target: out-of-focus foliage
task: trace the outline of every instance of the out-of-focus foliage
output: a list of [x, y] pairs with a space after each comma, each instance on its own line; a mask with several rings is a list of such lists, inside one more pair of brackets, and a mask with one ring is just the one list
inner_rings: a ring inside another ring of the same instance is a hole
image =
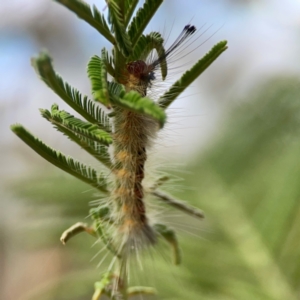
[[[300, 81], [291, 79], [276, 79], [263, 86], [259, 92], [253, 92], [245, 101], [232, 111], [224, 130], [220, 131], [219, 139], [214, 143], [192, 171], [198, 175], [187, 179], [190, 184], [200, 187], [191, 199], [199, 198], [199, 205], [204, 208], [209, 219], [213, 220], [216, 234], [214, 241], [209, 243], [209, 249], [202, 248], [204, 260], [200, 262], [198, 271], [207, 283], [199, 279], [197, 284], [205, 288], [214, 286], [210, 291], [219, 299], [226, 295], [231, 299], [299, 299], [300, 259], [300, 247], [299, 243], [300, 233], [300, 184]], [[196, 250], [194, 255], [200, 256]]]
[[[186, 191], [180, 197], [204, 209], [206, 213], [206, 227], [210, 231], [201, 234], [204, 239], [197, 239], [181, 236], [181, 243], [183, 251], [183, 266], [176, 269], [155, 254], [153, 260], [158, 259], [153, 275], [145, 268], [146, 278], [156, 278], [155, 272], [159, 272], [161, 280], [154, 283], [159, 291], [159, 299], [177, 299], [242, 300], [264, 299], [268, 300], [299, 299], [300, 291], [300, 184], [300, 81], [290, 78], [273, 80], [261, 86], [260, 90], [252, 91], [250, 95], [233, 108], [227, 120], [220, 129], [219, 136], [201, 156], [193, 160], [189, 169], [191, 175], [185, 175], [186, 185], [197, 188], [191, 191]], [[35, 238], [28, 238], [27, 242], [36, 247], [35, 239], [48, 243], [59, 243], [59, 234], [67, 226], [80, 219], [84, 221], [88, 203], [92, 197], [91, 192], [85, 194], [86, 186], [65, 176], [56, 179], [48, 178], [17, 184], [15, 190], [24, 193], [24, 186], [26, 191], [24, 195], [34, 210], [34, 216], [51, 219], [51, 214], [57, 215], [57, 222], [53, 222], [33, 232]], [[103, 247], [97, 244], [91, 251], [86, 251], [86, 243], [93, 244], [93, 239], [83, 235], [71, 241], [72, 245], [63, 249], [66, 255], [71, 255], [68, 266], [54, 284], [40, 290], [32, 299], [88, 299], [91, 292], [89, 288], [95, 277], [95, 273], [103, 271], [91, 268], [90, 257]], [[106, 252], [102, 252], [92, 264], [97, 264]], [[186, 224], [195, 224], [185, 216]], [[194, 233], [197, 229], [190, 229], [190, 234]], [[76, 265], [70, 265], [70, 261], [76, 261]], [[176, 227], [176, 219], [172, 220]], [[196, 226], [204, 226], [197, 222]]]

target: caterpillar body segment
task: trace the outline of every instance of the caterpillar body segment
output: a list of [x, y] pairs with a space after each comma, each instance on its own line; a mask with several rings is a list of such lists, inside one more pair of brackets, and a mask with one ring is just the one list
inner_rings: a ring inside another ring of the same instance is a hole
[[114, 150], [114, 155], [115, 165], [113, 172], [115, 175], [115, 188], [112, 194], [113, 199], [116, 206], [114, 214], [117, 221], [119, 234], [122, 238], [122, 244], [136, 242], [138, 236], [144, 242], [155, 243], [156, 239], [153, 229], [150, 227], [146, 209], [146, 205], [144, 201], [145, 194], [142, 182], [144, 178], [144, 168], [147, 157], [147, 151], [158, 128], [157, 122], [150, 117], [117, 107], [118, 112], [115, 117]]

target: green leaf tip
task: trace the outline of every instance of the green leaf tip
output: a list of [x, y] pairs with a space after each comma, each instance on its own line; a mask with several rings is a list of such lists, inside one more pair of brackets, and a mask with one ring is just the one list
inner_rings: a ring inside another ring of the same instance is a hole
[[218, 43], [206, 54], [189, 70], [184, 73], [179, 80], [177, 80], [167, 92], [162, 96], [160, 98], [158, 102], [161, 107], [166, 108], [197, 78], [224, 52], [227, 48], [227, 41], [225, 40]]
[[37, 56], [32, 58], [31, 60], [31, 64], [34, 68], [37, 73], [43, 78], [42, 74], [46, 73], [47, 72], [52, 69], [52, 59], [49, 54], [46, 50], [42, 50]]
[[79, 179], [95, 188], [104, 193], [108, 193], [107, 182], [106, 178], [103, 174], [99, 174], [96, 170], [81, 163], [68, 156], [68, 157], [62, 153], [50, 147], [34, 136], [21, 125], [19, 124], [15, 124], [11, 126], [12, 131], [24, 142], [37, 153], [46, 160], [62, 170]]
[[19, 134], [23, 131], [22, 130], [23, 126], [21, 124], [15, 123], [17, 124], [12, 124], [10, 127], [10, 128], [14, 133], [18, 135]]
[[116, 43], [118, 48], [125, 57], [128, 57], [132, 51], [132, 45], [129, 37], [126, 31], [125, 27], [124, 18], [122, 10], [120, 6], [122, 3], [122, 1], [110, 0], [106, 2], [109, 9], [109, 21], [111, 22], [112, 26], [112, 31], [114, 32], [115, 36]]
[[108, 132], [112, 131], [109, 119], [99, 106], [94, 102], [88, 99], [87, 96], [82, 97], [78, 90], [71, 87], [68, 83], [64, 82], [62, 78], [54, 71], [52, 64], [52, 59], [46, 51], [42, 52], [36, 57], [32, 59], [32, 63], [37, 73], [50, 89], [51, 89], [63, 100], [71, 107], [89, 122], [96, 124], [102, 129]]
[[126, 0], [125, 3], [125, 13], [124, 24], [126, 28], [128, 24], [137, 5], [139, 1], [137, 0]]
[[142, 8], [139, 9], [131, 22], [129, 26], [128, 33], [130, 37], [132, 44], [134, 48], [139, 39], [141, 37], [144, 30], [150, 21], [161, 4], [162, 4], [163, 0], [146, 0]]
[[[104, 105], [108, 108], [112, 107], [110, 106], [109, 96], [107, 88], [107, 73], [106, 66], [104, 62], [101, 58], [96, 55], [90, 59], [87, 69], [88, 73], [88, 77], [90, 78], [92, 89], [92, 93], [95, 100], [98, 101]], [[102, 54], [105, 55], [105, 52]]]
[[112, 35], [104, 17], [94, 5], [92, 9], [86, 2], [85, 2], [81, 0], [53, 0], [63, 5], [67, 8], [72, 11], [81, 19], [85, 21], [95, 29], [111, 43], [114, 45], [115, 43], [115, 39], [113, 35]]

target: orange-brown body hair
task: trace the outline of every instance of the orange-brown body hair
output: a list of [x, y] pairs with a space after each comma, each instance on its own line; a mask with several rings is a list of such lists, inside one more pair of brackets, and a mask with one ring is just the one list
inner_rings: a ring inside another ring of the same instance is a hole
[[[135, 247], [139, 242], [143, 243], [147, 242], [154, 243], [156, 239], [154, 232], [149, 224], [149, 220], [146, 213], [145, 194], [142, 182], [144, 178], [144, 167], [147, 157], [147, 148], [151, 145], [151, 140], [154, 136], [158, 128], [157, 122], [149, 117], [126, 109], [116, 108], [118, 111], [116, 115], [119, 116], [115, 119], [114, 150], [114, 172], [116, 176], [116, 184], [113, 196], [117, 206], [116, 210], [118, 226], [118, 234], [121, 239], [121, 248], [127, 244], [131, 247], [133, 242]], [[127, 66], [127, 76], [123, 82], [127, 91], [135, 90], [145, 97], [148, 85], [148, 71], [146, 63], [142, 61], [131, 62]]]

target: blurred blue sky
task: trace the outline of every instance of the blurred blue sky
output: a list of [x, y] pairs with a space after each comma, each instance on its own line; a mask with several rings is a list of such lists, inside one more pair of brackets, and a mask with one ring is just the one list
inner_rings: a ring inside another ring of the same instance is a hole
[[[298, 57], [300, 48], [300, 2], [296, 1], [262, 0], [258, 1], [210, 0], [166, 0], [147, 30], [162, 30], [170, 42], [174, 40], [185, 24], [192, 23], [200, 29], [189, 49], [197, 48], [184, 58], [184, 52], [178, 56], [183, 58], [177, 64], [183, 67], [176, 70], [174, 62], [172, 76], [166, 83], [172, 83], [181, 73], [206, 52], [219, 40], [227, 39], [229, 48], [184, 94], [170, 109], [169, 125], [163, 135], [165, 139], [160, 150], [168, 152], [171, 146], [174, 154], [183, 155], [198, 151], [198, 146], [204, 145], [217, 129], [219, 123], [227, 109], [237, 97], [250, 92], [256, 84], [278, 74], [299, 76], [300, 66]], [[0, 92], [2, 149], [8, 154], [12, 154], [11, 149], [20, 148], [33, 159], [34, 155], [10, 132], [9, 125], [19, 121], [40, 137], [42, 132], [45, 140], [53, 146], [66, 151], [71, 147], [64, 138], [55, 133], [49, 124], [39, 116], [38, 108], [48, 108], [56, 101], [62, 109], [67, 107], [37, 77], [30, 64], [30, 58], [43, 48], [48, 50], [53, 58], [55, 68], [66, 80], [85, 94], [89, 94], [89, 84], [85, 71], [89, 57], [100, 52], [101, 47], [111, 47], [96, 31], [59, 4], [48, 0], [2, 0], [0, 8]], [[100, 10], [105, 9], [105, 1], [86, 1], [96, 4]]]

